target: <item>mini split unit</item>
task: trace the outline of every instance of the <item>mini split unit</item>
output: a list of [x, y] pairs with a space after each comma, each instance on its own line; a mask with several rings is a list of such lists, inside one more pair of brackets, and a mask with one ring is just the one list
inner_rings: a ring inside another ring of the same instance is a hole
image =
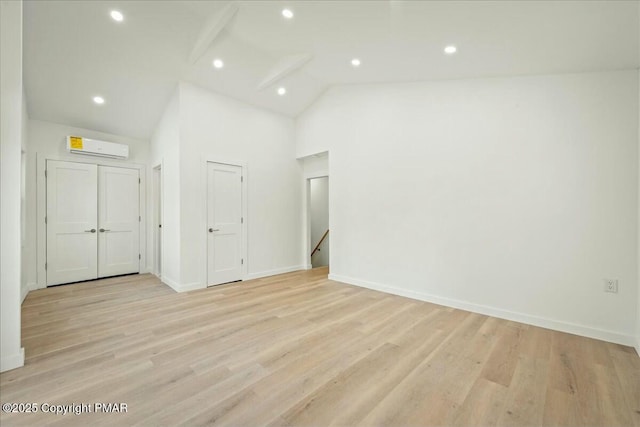
[[116, 159], [127, 159], [129, 155], [129, 149], [128, 145], [109, 142], [80, 137], [81, 136], [67, 136], [67, 149], [70, 153], [106, 157]]

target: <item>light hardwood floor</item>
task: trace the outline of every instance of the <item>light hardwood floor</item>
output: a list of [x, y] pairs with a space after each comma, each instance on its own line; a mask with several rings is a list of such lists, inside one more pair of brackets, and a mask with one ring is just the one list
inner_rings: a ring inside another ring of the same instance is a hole
[[23, 342], [26, 352], [26, 367], [0, 374], [0, 401], [60, 404], [104, 402], [126, 402], [128, 413], [67, 415], [1, 413], [2, 427], [13, 425], [99, 426], [112, 425], [233, 425], [240, 426], [283, 425], [306, 426], [350, 425], [411, 426], [415, 425], [598, 426], [640, 426], [640, 359], [631, 348], [498, 319], [359, 288], [327, 280], [327, 269], [318, 269], [177, 294], [150, 275], [121, 277], [30, 292], [23, 305]]

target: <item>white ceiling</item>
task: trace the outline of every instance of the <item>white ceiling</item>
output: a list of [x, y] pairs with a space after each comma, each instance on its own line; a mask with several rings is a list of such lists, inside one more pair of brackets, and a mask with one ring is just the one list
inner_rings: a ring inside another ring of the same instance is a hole
[[[442, 1], [241, 1], [238, 11], [193, 65], [188, 59], [199, 37], [214, 25], [230, 2], [174, 1], [24, 1], [24, 78], [30, 117], [132, 137], [149, 138], [179, 80], [188, 81], [254, 105], [292, 116], [299, 114], [330, 85], [378, 82], [391, 82], [624, 69], [639, 67], [639, 4], [635, 1]], [[309, 55], [312, 59], [280, 80], [263, 89], [257, 88], [266, 78], [286, 69], [293, 55]], [[116, 24], [108, 14], [113, 8], [122, 11], [126, 20]], [[451, 57], [443, 54], [444, 46], [454, 43], [459, 51]], [[210, 64], [215, 56], [223, 59], [226, 67], [216, 71]], [[286, 6], [296, 14], [292, 20], [283, 19], [280, 11]], [[96, 107], [90, 99], [99, 93], [107, 102]], [[349, 60], [360, 57], [362, 65], [355, 70]], [[279, 85], [288, 88], [283, 98], [275, 92]]]

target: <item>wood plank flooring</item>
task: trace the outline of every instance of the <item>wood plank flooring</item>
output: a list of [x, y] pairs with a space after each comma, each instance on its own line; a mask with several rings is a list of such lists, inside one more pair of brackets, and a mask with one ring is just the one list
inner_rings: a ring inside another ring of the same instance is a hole
[[59, 415], [48, 413], [0, 414], [2, 427], [15, 425], [92, 426], [128, 425], [337, 426], [640, 426], [640, 359], [632, 348], [566, 334], [359, 288], [327, 280], [327, 269], [317, 269], [177, 294], [150, 275], [120, 277], [30, 292], [22, 307], [22, 334], [26, 355], [26, 367], [0, 374], [0, 398], [2, 402], [34, 402], [40, 404], [127, 403], [127, 413], [91, 413]]

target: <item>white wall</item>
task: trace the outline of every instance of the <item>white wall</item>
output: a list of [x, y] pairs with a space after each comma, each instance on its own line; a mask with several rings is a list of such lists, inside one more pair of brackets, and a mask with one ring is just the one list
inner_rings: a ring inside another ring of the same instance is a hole
[[24, 366], [24, 351], [21, 347], [21, 221], [21, 154], [23, 119], [23, 106], [24, 98], [22, 77], [22, 1], [0, 1], [0, 167], [0, 372]]
[[[25, 253], [31, 254], [35, 250], [36, 256], [29, 256], [25, 261], [25, 271], [27, 275], [27, 284], [30, 289], [46, 287], [46, 273], [44, 269], [45, 257], [45, 227], [44, 222], [46, 194], [46, 183], [44, 175], [45, 161], [49, 159], [132, 167], [139, 168], [142, 181], [141, 190], [141, 215], [142, 215], [140, 248], [142, 257], [141, 268], [144, 273], [146, 266], [146, 219], [145, 215], [146, 201], [146, 172], [149, 154], [149, 142], [124, 136], [103, 133], [88, 129], [72, 127], [54, 123], [36, 120], [28, 120], [28, 129], [27, 160], [26, 179], [26, 228]], [[114, 160], [91, 156], [72, 154], [66, 150], [66, 139], [67, 135], [76, 135], [89, 138], [127, 144], [130, 150], [128, 160]]]
[[69, 153], [66, 148], [66, 137], [69, 135], [78, 135], [84, 137], [125, 144], [129, 145], [129, 158], [125, 160], [112, 160], [112, 162], [117, 162], [123, 165], [128, 164], [147, 164], [149, 156], [149, 142], [144, 140], [100, 132], [89, 129], [73, 127], [61, 124], [37, 120], [30, 119], [28, 123], [28, 149], [40, 157], [72, 161], [89, 162], [97, 157]]
[[312, 155], [299, 159], [299, 163], [300, 163], [303, 170], [304, 178], [306, 179], [314, 177], [320, 177], [329, 175], [329, 156], [327, 152], [323, 153], [315, 153]]
[[[179, 150], [180, 136], [179, 110], [180, 106], [180, 98], [177, 88], [162, 116], [151, 139], [149, 172], [152, 173], [152, 168], [158, 165], [162, 165], [162, 208], [163, 212], [162, 235], [162, 280], [177, 290], [180, 285], [180, 195], [180, 154]], [[153, 247], [153, 241], [149, 240], [149, 248]], [[149, 223], [153, 224], [152, 218], [149, 216]], [[149, 239], [153, 238], [153, 233], [149, 233]], [[151, 216], [153, 212], [150, 208], [149, 212]]]
[[[332, 277], [339, 280], [530, 323], [629, 344], [633, 343], [638, 296], [637, 240], [638, 219], [638, 76], [636, 70], [602, 73], [335, 87], [297, 119], [297, 156], [330, 150], [331, 191]], [[621, 285], [619, 294], [603, 293], [603, 278], [617, 278]]]
[[295, 159], [294, 124], [292, 119], [245, 104], [186, 83], [180, 83], [180, 115], [181, 263], [181, 282], [185, 290], [204, 286], [206, 282], [206, 161], [227, 162], [246, 166], [245, 175], [248, 207], [247, 224], [248, 234], [246, 266], [247, 278], [259, 277], [304, 268], [300, 249], [301, 235], [301, 218], [298, 211], [301, 201], [301, 190], [299, 184], [302, 176], [300, 166]]
[[[309, 251], [313, 250], [325, 233], [329, 228], [329, 177], [315, 178], [310, 180], [310, 224], [310, 246]], [[328, 235], [320, 246], [318, 251], [311, 257], [312, 267], [329, 266], [329, 259], [330, 247], [329, 243], [330, 235]]]
[[[638, 233], [637, 244], [638, 258], [637, 262], [638, 270], [638, 288], [637, 317], [636, 340], [635, 347], [638, 354], [640, 355], [640, 109], [639, 107], [638, 118], [638, 156], [639, 154], [638, 163], [639, 164], [638, 171]], [[639, 87], [638, 98], [640, 104], [640, 69], [638, 73], [639, 82], [638, 87]], [[639, 21], [640, 19], [640, 7], [638, 8], [639, 14]]]
[[36, 257], [35, 236], [36, 232], [34, 228], [28, 226], [29, 223], [27, 219], [35, 218], [35, 211], [30, 211], [27, 206], [30, 195], [27, 191], [27, 166], [30, 160], [28, 149], [28, 112], [26, 98], [23, 90], [22, 116], [21, 131], [21, 179], [20, 183], [21, 201], [21, 284], [21, 302], [23, 301], [31, 288], [32, 284], [36, 283], [36, 273], [34, 268], [30, 267], [34, 264], [30, 261]]

